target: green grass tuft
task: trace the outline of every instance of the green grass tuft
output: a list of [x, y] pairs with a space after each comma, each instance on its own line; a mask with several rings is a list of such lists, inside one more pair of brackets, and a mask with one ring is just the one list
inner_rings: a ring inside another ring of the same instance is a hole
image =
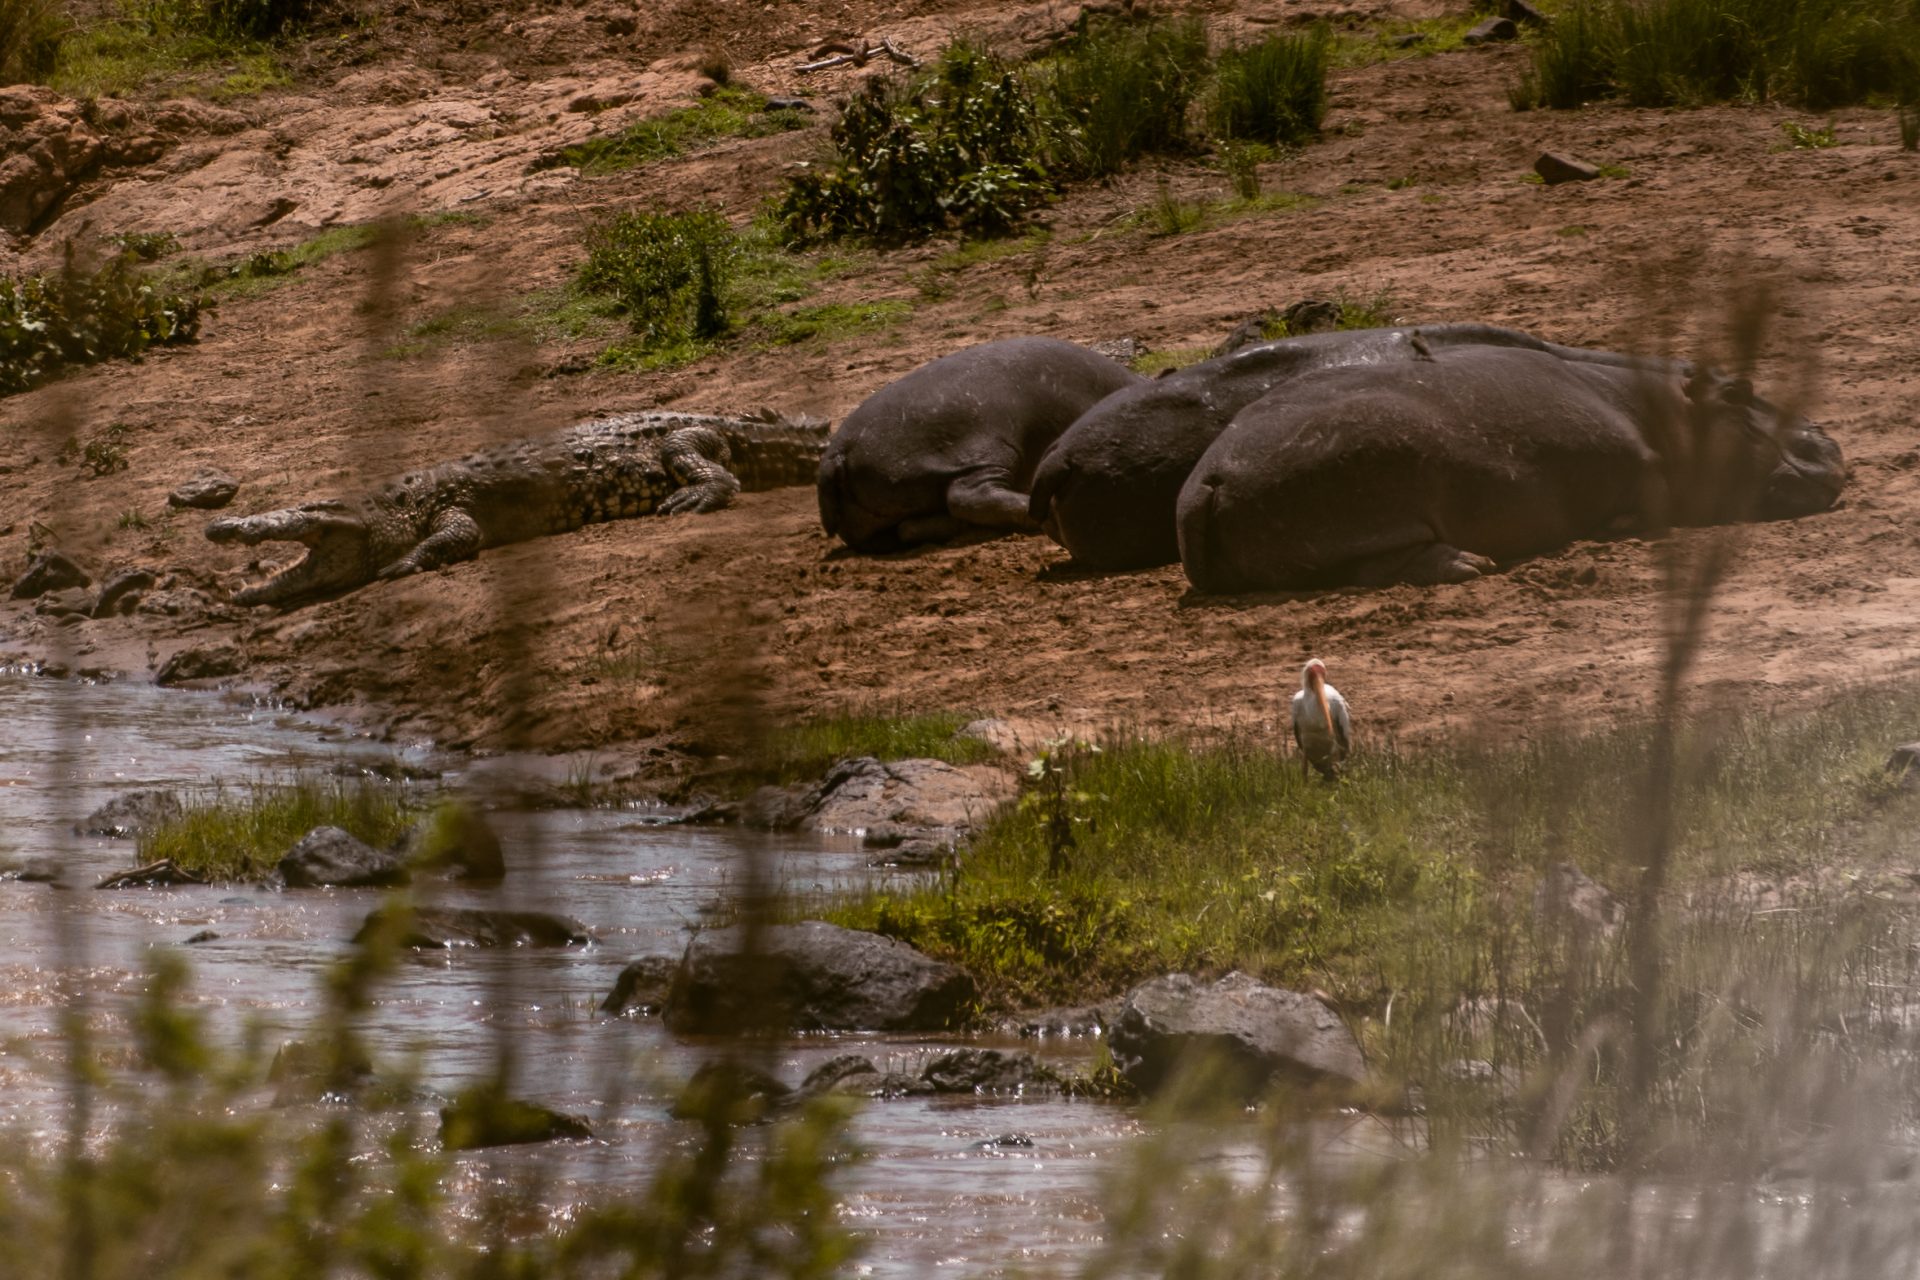
[[993, 747], [973, 738], [956, 737], [956, 732], [975, 717], [957, 713], [895, 715], [849, 713], [823, 717], [775, 729], [748, 770], [756, 778], [789, 784], [816, 781], [835, 761], [868, 755], [884, 760], [931, 758], [954, 764], [980, 763], [996, 757]]
[[[950, 883], [903, 893], [873, 891], [841, 902], [830, 915], [841, 924], [881, 931], [969, 968], [1001, 1006], [1099, 998], [1156, 972], [1246, 970], [1280, 983], [1319, 986], [1348, 1002], [1491, 971], [1493, 924], [1551, 863], [1572, 861], [1600, 882], [1630, 887], [1633, 807], [1621, 801], [1643, 787], [1649, 729], [1629, 728], [1592, 736], [1544, 735], [1517, 749], [1380, 750], [1362, 756], [1337, 788], [1302, 779], [1298, 763], [1267, 743], [1244, 739], [1205, 745], [1131, 738], [1065, 757], [1065, 804], [1074, 840], [1063, 875], [1048, 874], [1058, 810], [1038, 788], [985, 829]], [[1698, 889], [1740, 871], [1788, 877], [1851, 861], [1869, 865], [1898, 853], [1903, 832], [1920, 813], [1920, 795], [1896, 794], [1879, 766], [1920, 713], [1920, 687], [1841, 694], [1818, 711], [1794, 717], [1754, 716], [1689, 736], [1674, 888]]]
[[1326, 76], [1333, 44], [1329, 28], [1319, 24], [1303, 34], [1279, 34], [1247, 47], [1227, 49], [1219, 58], [1207, 107], [1208, 125], [1215, 138], [1278, 145], [1302, 143], [1318, 135], [1327, 107]]
[[767, 111], [763, 95], [731, 86], [714, 90], [696, 105], [630, 125], [616, 134], [593, 138], [563, 149], [545, 167], [573, 166], [586, 175], [599, 176], [687, 154], [729, 137], [762, 137], [806, 127], [809, 118], [803, 113], [788, 109]]
[[293, 845], [317, 826], [338, 826], [374, 847], [389, 847], [409, 830], [420, 812], [403, 788], [363, 780], [301, 779], [290, 782], [257, 785], [239, 793], [220, 792], [207, 799], [188, 803], [184, 812], [139, 838], [138, 856], [141, 863], [167, 858], [212, 880], [256, 880], [266, 875]]

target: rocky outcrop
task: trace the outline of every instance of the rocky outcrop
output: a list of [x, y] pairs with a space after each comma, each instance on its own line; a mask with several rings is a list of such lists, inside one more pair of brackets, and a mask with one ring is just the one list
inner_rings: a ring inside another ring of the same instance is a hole
[[665, 1006], [665, 1021], [675, 1032], [736, 1032], [756, 1029], [921, 1031], [944, 1030], [956, 1025], [975, 993], [973, 980], [957, 967], [930, 959], [902, 942], [814, 921], [760, 928], [756, 953], [744, 954], [748, 933], [740, 926], [697, 934], [684, 957]]
[[380, 936], [392, 936], [400, 946], [415, 949], [444, 949], [458, 947], [550, 947], [583, 946], [591, 943], [591, 934], [581, 922], [570, 917], [544, 912], [420, 906], [411, 908], [383, 908], [369, 914], [351, 941], [361, 944]]
[[13, 584], [10, 595], [12, 599], [34, 599], [52, 591], [90, 586], [92, 577], [74, 561], [60, 550], [48, 548], [39, 552], [32, 557], [24, 574]]
[[1124, 999], [1109, 1038], [1113, 1060], [1126, 1081], [1142, 1093], [1155, 1093], [1189, 1071], [1215, 1072], [1208, 1084], [1254, 1098], [1282, 1082], [1306, 1085], [1354, 1085], [1366, 1079], [1366, 1067], [1357, 1041], [1336, 1013], [1316, 997], [1266, 985], [1236, 971], [1209, 985], [1185, 973], [1158, 977], [1131, 990]]
[[404, 883], [408, 877], [405, 863], [393, 853], [371, 847], [341, 828], [323, 825], [310, 831], [280, 859], [276, 869], [288, 888], [376, 886]]
[[941, 833], [957, 836], [979, 828], [1012, 792], [1012, 785], [999, 770], [963, 769], [934, 759], [913, 759], [885, 762], [869, 756], [839, 761], [818, 784], [808, 788], [763, 788], [748, 799], [741, 815], [750, 826], [866, 834], [877, 843], [894, 843]]

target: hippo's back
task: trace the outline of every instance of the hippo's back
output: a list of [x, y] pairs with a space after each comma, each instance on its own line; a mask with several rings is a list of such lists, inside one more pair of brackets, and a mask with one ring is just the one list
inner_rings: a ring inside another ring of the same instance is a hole
[[879, 390], [849, 414], [826, 448], [818, 478], [823, 527], [856, 546], [881, 537], [905, 519], [944, 513], [948, 488], [957, 477], [987, 471], [1024, 492], [1041, 453], [1085, 410], [1113, 393], [1145, 380], [1115, 361], [1074, 343], [1042, 336], [991, 341], [932, 361]]

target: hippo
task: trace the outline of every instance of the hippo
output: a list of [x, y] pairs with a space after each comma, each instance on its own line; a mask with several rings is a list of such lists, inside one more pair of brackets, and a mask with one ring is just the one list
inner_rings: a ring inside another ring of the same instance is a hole
[[1325, 367], [1398, 364], [1431, 359], [1436, 352], [1469, 347], [1521, 348], [1573, 360], [1637, 368], [1646, 359], [1554, 344], [1519, 331], [1474, 322], [1322, 333], [1253, 345], [1111, 395], [1073, 423], [1045, 454], [1033, 478], [1029, 517], [1072, 553], [1077, 566], [1103, 570], [1137, 569], [1172, 563], [1180, 559], [1174, 512], [1179, 493], [1194, 465], [1238, 412], [1283, 384]]
[[1645, 362], [1639, 367], [1582, 362], [1528, 349], [1467, 347], [1442, 351], [1433, 361], [1323, 369], [1294, 380], [1241, 411], [1201, 458], [1180, 493], [1177, 514], [1182, 564], [1195, 589], [1206, 592], [1464, 582], [1509, 561], [1560, 548], [1574, 540], [1655, 531], [1668, 525], [1800, 517], [1830, 509], [1842, 492], [1846, 470], [1839, 446], [1813, 422], [1784, 412], [1755, 394], [1750, 384], [1683, 361]]
[[1037, 461], [1064, 429], [1106, 396], [1147, 380], [1111, 359], [1072, 343], [1051, 338], [1027, 337], [987, 342], [935, 360], [881, 389], [854, 410], [830, 440], [818, 470], [818, 497], [823, 528], [859, 551], [884, 551], [910, 543], [946, 540], [970, 527], [1037, 532], [1039, 527], [1029, 516], [1027, 490]]

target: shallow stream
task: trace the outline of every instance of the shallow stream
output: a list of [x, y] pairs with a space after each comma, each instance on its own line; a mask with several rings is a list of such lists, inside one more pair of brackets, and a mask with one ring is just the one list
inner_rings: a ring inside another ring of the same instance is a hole
[[[394, 758], [393, 750], [213, 695], [187, 695], [131, 684], [84, 685], [11, 674], [0, 677], [0, 864], [53, 859], [71, 888], [0, 880], [0, 1125], [47, 1140], [60, 1130], [61, 1094], [35, 1053], [55, 1061], [63, 967], [89, 998], [109, 1046], [143, 980], [147, 948], [178, 945], [193, 967], [193, 995], [221, 1034], [236, 1036], [250, 1019], [266, 1025], [269, 1044], [298, 1036], [316, 1017], [321, 978], [380, 894], [375, 890], [266, 891], [237, 885], [95, 892], [98, 878], [133, 864], [133, 842], [74, 836], [73, 823], [116, 794], [143, 786], [192, 790]], [[497, 888], [425, 883], [415, 890], [425, 900], [563, 911], [589, 924], [599, 940], [588, 949], [471, 951], [409, 961], [386, 987], [363, 1027], [376, 1061], [417, 1061], [422, 1084], [444, 1093], [485, 1075], [505, 1035], [513, 1040], [519, 1093], [591, 1119], [600, 1140], [479, 1154], [463, 1160], [457, 1178], [479, 1178], [517, 1160], [542, 1175], [551, 1208], [646, 1185], [659, 1144], [684, 1137], [665, 1111], [672, 1085], [700, 1066], [705, 1048], [675, 1040], [653, 1019], [601, 1016], [595, 1008], [631, 955], [679, 951], [690, 929], [724, 903], [751, 852], [790, 890], [822, 889], [879, 876], [855, 842], [664, 824], [662, 813], [601, 809], [516, 813], [499, 818], [510, 874]], [[989, 1274], [1011, 1266], [1038, 1273], [1085, 1255], [1099, 1238], [1098, 1174], [1140, 1125], [1128, 1107], [1072, 1099], [896, 1099], [865, 1105], [854, 1125], [866, 1157], [843, 1181], [846, 1217], [872, 1238], [860, 1271], [870, 1275]], [[775, 1073], [792, 1085], [831, 1055], [859, 1050], [886, 1069], [949, 1046], [910, 1038], [842, 1035], [798, 1037], [777, 1049]], [[1082, 1065], [1094, 1049], [1084, 1041], [1052, 1044], [972, 1038]], [[1032, 1146], [978, 1144], [1011, 1133], [1030, 1138]], [[208, 929], [218, 938], [186, 947], [186, 939]]]

